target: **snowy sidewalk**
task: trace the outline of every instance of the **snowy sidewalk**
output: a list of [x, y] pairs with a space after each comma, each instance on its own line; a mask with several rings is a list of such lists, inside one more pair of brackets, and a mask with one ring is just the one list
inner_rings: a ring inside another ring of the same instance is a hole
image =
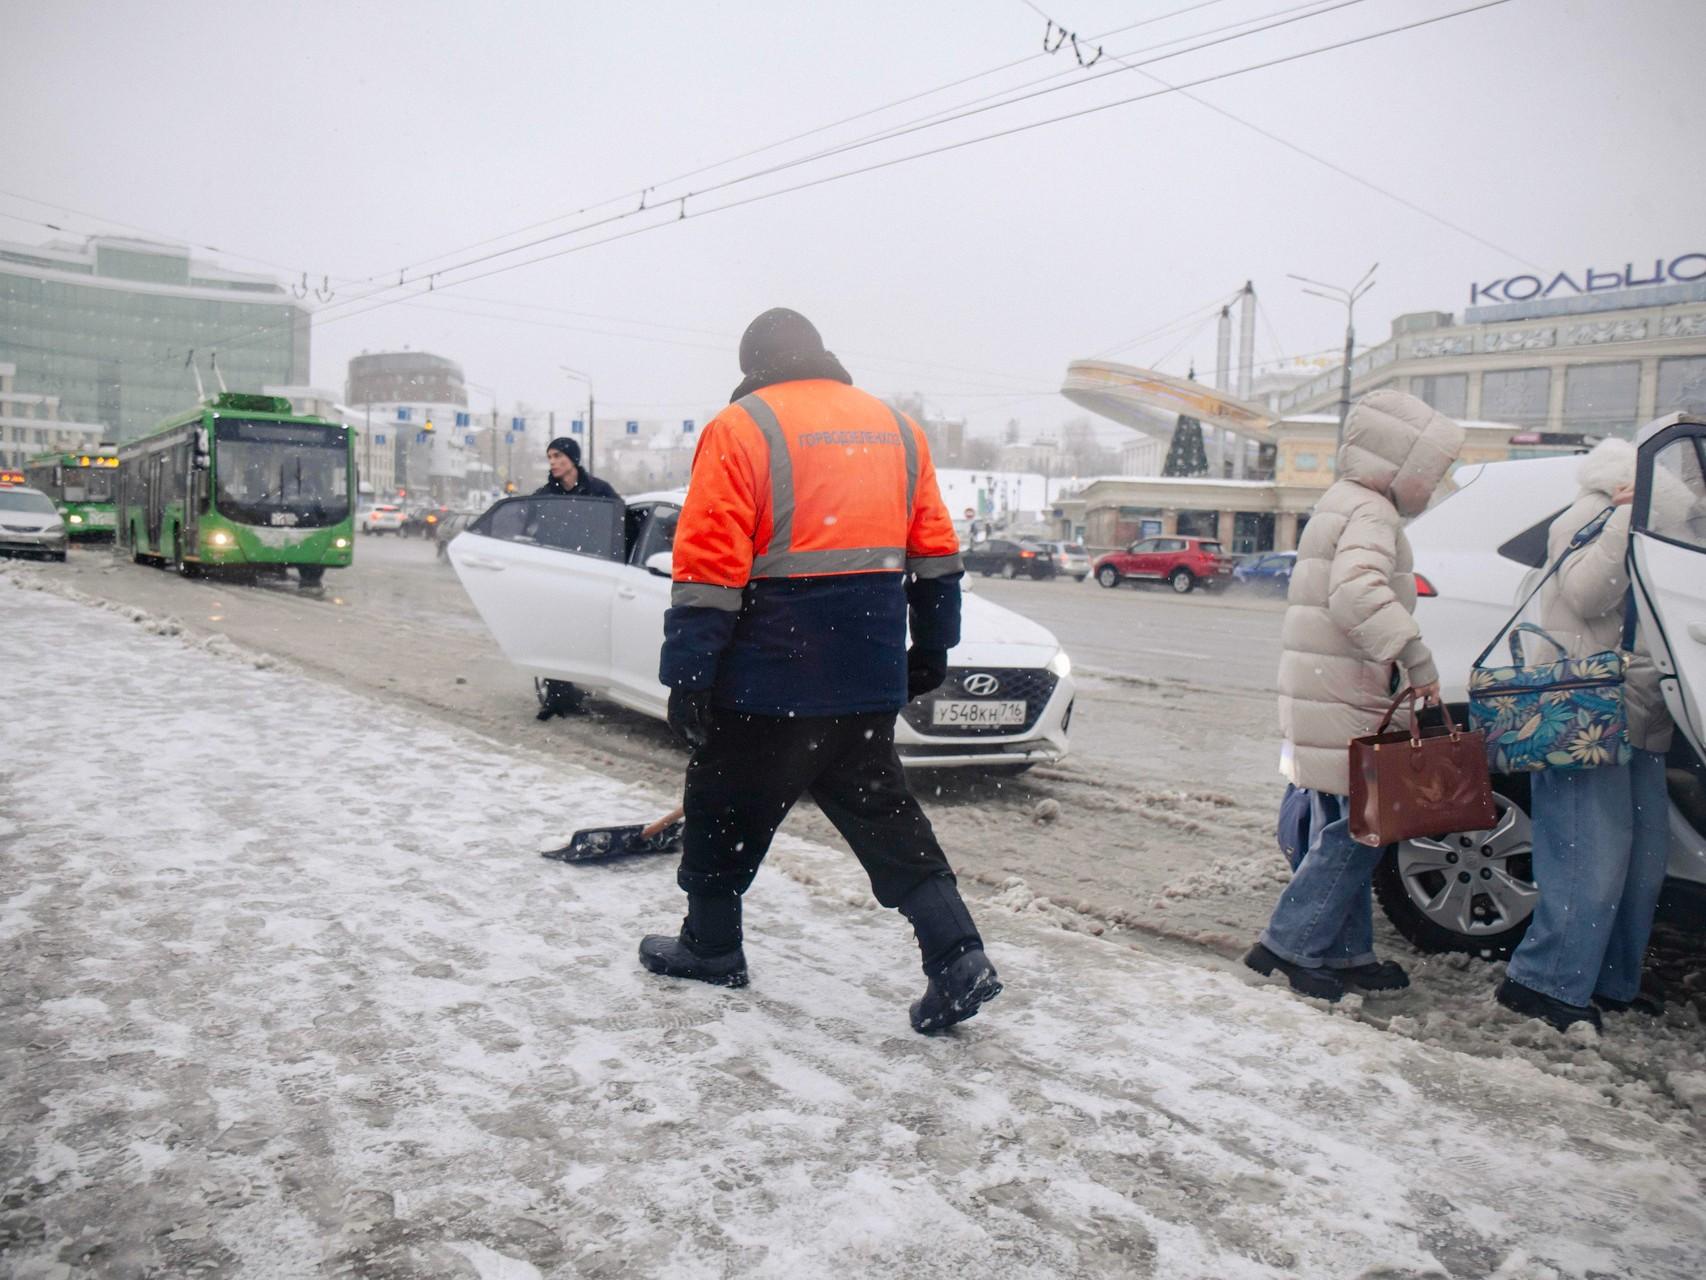
[[551, 769], [379, 704], [0, 579], [0, 863], [5, 869], [0, 990], [0, 1271], [12, 1276], [717, 1277], [1129, 1277], [1698, 1277], [1706, 1268], [1699, 1133], [1607, 1107], [1588, 1090], [1516, 1062], [1488, 1063], [1386, 1034], [1283, 995], [986, 908], [980, 919], [1009, 991], [955, 1035], [925, 1040], [905, 1024], [922, 981], [903, 921], [851, 903], [859, 876], [851, 855], [783, 840], [748, 899], [750, 988], [738, 993], [652, 978], [633, 956], [640, 933], [674, 924], [682, 907], [668, 860], [574, 869], [537, 858], [539, 840], [594, 822], [643, 819], [673, 802], [565, 763]]

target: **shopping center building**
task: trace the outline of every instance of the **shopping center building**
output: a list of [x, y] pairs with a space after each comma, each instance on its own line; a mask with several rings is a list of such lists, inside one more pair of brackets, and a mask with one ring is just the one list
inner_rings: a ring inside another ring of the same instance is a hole
[[232, 271], [194, 257], [187, 248], [123, 237], [97, 236], [82, 242], [60, 241], [34, 246], [0, 242], [0, 359], [15, 367], [15, 391], [53, 398], [61, 418], [100, 425], [109, 439], [124, 440], [145, 433], [165, 418], [197, 404], [197, 382], [188, 361], [192, 351], [207, 389], [214, 390], [213, 354], [226, 383], [236, 390], [308, 381], [310, 313], [295, 293], [271, 277]]
[[[1679, 410], [1706, 412], [1706, 254], [1692, 253], [1654, 262], [1506, 278], [1471, 286], [1471, 305], [1462, 315], [1429, 311], [1397, 317], [1387, 341], [1359, 353], [1351, 363], [1351, 397], [1383, 388], [1406, 390], [1466, 425], [1465, 463], [1579, 449], [1603, 436], [1629, 437], [1654, 417]], [[1227, 435], [1245, 458], [1244, 480], [1233, 480], [1230, 462], [1219, 477], [1100, 479], [1053, 508], [1054, 522], [1062, 536], [1081, 536], [1094, 547], [1120, 546], [1139, 536], [1174, 532], [1219, 538], [1232, 551], [1291, 549], [1316, 500], [1332, 480], [1343, 367], [1328, 369], [1261, 403], [1246, 403], [1224, 391], [1108, 361], [1088, 360], [1071, 364], [1062, 391], [1070, 400], [1137, 431], [1170, 437], [1182, 412]]]

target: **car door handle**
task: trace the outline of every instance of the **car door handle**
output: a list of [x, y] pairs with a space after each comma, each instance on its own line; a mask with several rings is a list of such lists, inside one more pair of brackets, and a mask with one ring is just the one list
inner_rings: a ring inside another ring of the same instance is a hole
[[503, 561], [479, 556], [464, 555], [461, 560], [462, 564], [469, 568], [497, 571], [503, 571], [507, 566]]
[[637, 595], [636, 591], [627, 587], [622, 587], [617, 590], [616, 594], [618, 598], [626, 600], [636, 599]]
[[1698, 623], [1690, 623], [1687, 628], [1689, 636], [1695, 641], [1699, 643], [1706, 644], [1706, 625]]

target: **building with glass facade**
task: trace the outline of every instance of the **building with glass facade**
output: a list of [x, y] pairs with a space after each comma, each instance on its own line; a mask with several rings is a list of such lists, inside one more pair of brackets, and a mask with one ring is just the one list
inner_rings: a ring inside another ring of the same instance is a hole
[[120, 237], [95, 236], [82, 243], [56, 241], [34, 247], [0, 241], [0, 359], [15, 366], [17, 390], [57, 398], [62, 417], [102, 425], [112, 439], [123, 440], [145, 433], [163, 419], [197, 403], [196, 380], [187, 364], [192, 350], [209, 391], [218, 385], [210, 372], [212, 356], [230, 389], [257, 391], [266, 384], [305, 384], [309, 375], [310, 312], [292, 293], [271, 277], [235, 272], [193, 257], [186, 248]]

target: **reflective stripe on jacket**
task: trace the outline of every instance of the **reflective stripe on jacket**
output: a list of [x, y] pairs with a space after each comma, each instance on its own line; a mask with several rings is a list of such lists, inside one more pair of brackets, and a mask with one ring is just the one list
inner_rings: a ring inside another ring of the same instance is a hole
[[957, 536], [941, 499], [924, 435], [908, 417], [864, 392], [827, 379], [776, 384], [742, 398], [707, 425], [696, 452], [692, 480], [675, 538], [673, 603], [739, 609], [741, 589], [755, 579], [902, 571], [929, 578], [962, 571]]
[[833, 715], [898, 708], [905, 704], [905, 661], [909, 608], [913, 643], [946, 650], [958, 642], [960, 560], [957, 536], [939, 491], [925, 436], [911, 420], [865, 393], [832, 379], [774, 383], [732, 405], [705, 427], [674, 541], [672, 606], [666, 619], [659, 678], [674, 688], [714, 688], [718, 705], [760, 714]]

